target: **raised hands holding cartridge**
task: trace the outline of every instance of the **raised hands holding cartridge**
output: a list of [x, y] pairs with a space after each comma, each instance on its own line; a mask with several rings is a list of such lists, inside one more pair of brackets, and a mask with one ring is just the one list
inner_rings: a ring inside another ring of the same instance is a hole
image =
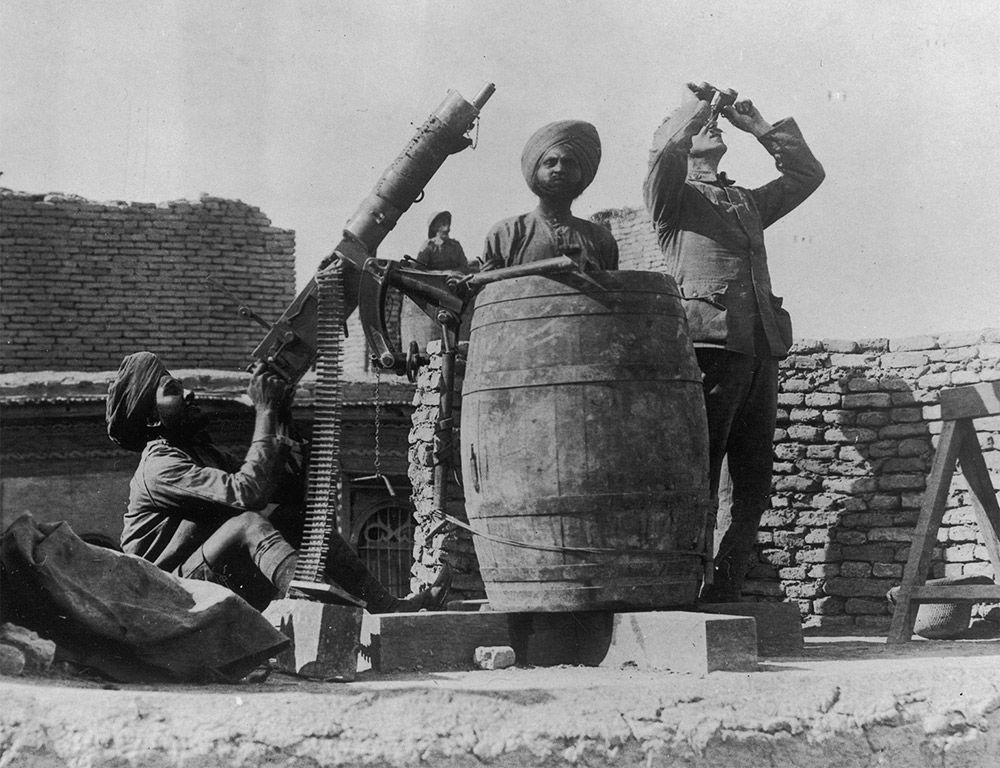
[[758, 137], [762, 136], [772, 129], [772, 125], [764, 119], [757, 108], [750, 99], [739, 99], [730, 107], [726, 107], [721, 112], [734, 127]]
[[[705, 585], [700, 600], [712, 602], [738, 602], [754, 554], [758, 526], [772, 494], [774, 424], [777, 416], [778, 360], [787, 356], [793, 339], [790, 316], [772, 289], [763, 231], [802, 203], [823, 182], [824, 169], [812, 154], [793, 118], [768, 123], [749, 99], [740, 99], [737, 91], [719, 89], [705, 82], [684, 84], [681, 105], [655, 131], [643, 193], [669, 271], [678, 284], [703, 380], [709, 437], [709, 477], [711, 494], [718, 497], [723, 459], [727, 460], [732, 480], [730, 524], [715, 552], [713, 583]], [[752, 134], [773, 159], [780, 175], [763, 184], [738, 185], [718, 168], [728, 149], [718, 117], [722, 115], [737, 129]]]

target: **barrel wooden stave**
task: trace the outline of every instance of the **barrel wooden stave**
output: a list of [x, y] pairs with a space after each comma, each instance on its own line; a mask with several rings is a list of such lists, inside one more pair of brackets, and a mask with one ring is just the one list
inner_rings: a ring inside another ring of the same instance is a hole
[[707, 433], [700, 379], [675, 283], [667, 276], [656, 273], [619, 272], [596, 275], [609, 290], [581, 292], [581, 285], [539, 277], [519, 278], [490, 286], [479, 295], [472, 331], [462, 407], [463, 471], [469, 521], [494, 536], [552, 547], [610, 549], [616, 554], [523, 549], [476, 536], [475, 545], [491, 606], [504, 610], [574, 610], [676, 607], [694, 602], [702, 574], [707, 503]]

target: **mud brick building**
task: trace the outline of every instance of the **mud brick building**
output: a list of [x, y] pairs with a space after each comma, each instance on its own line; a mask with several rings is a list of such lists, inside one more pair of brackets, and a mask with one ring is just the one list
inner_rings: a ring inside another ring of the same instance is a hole
[[181, 200], [164, 203], [96, 203], [66, 194], [31, 195], [2, 190], [0, 194], [3, 302], [0, 311], [3, 339], [0, 373], [58, 370], [86, 371], [116, 369], [123, 356], [155, 340], [158, 352], [167, 360], [183, 361], [187, 367], [242, 370], [261, 329], [237, 316], [235, 302], [210, 284], [213, 279], [250, 303], [264, 317], [276, 317], [294, 293], [294, 232], [273, 227], [260, 210], [243, 203], [205, 196], [196, 201]]
[[[104, 399], [108, 382], [125, 354], [142, 349], [152, 350], [203, 399], [203, 407], [213, 418], [213, 433], [223, 446], [238, 451], [252, 435], [253, 411], [239, 400], [246, 388], [248, 358], [264, 330], [237, 315], [237, 303], [211, 284], [220, 283], [266, 318], [275, 319], [295, 294], [294, 232], [274, 226], [260, 210], [242, 202], [214, 197], [158, 203], [96, 202], [65, 194], [28, 194], [0, 188], [0, 516], [0, 528], [25, 511], [47, 521], [67, 520], [78, 533], [116, 542], [137, 456], [112, 445], [104, 430]], [[412, 386], [392, 375], [380, 385], [380, 460], [398, 495], [390, 496], [383, 482], [357, 480], [373, 474], [375, 395], [372, 377], [365, 373], [363, 338], [357, 325], [345, 348], [347, 375], [342, 442], [344, 510], [341, 528], [389, 583], [406, 592], [411, 562], [412, 520], [406, 465]], [[308, 437], [313, 405], [311, 378], [307, 376], [297, 398], [298, 419]]]

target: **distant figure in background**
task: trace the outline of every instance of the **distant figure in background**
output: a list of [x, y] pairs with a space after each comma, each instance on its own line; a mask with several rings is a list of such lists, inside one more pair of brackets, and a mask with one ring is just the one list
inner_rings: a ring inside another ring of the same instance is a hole
[[753, 190], [736, 186], [717, 169], [727, 147], [709, 106], [717, 90], [707, 83], [687, 85], [680, 108], [664, 121], [654, 135], [644, 195], [669, 271], [679, 285], [702, 376], [708, 416], [711, 494], [717, 502], [722, 461], [727, 456], [732, 485], [731, 522], [716, 552], [714, 582], [703, 591], [701, 599], [707, 602], [739, 601], [762, 514], [770, 502], [778, 381], [778, 360], [787, 356], [793, 338], [790, 317], [772, 291], [762, 231], [799, 205], [822, 183], [824, 171], [807, 146], [793, 118], [769, 124], [749, 99], [739, 100], [721, 112], [733, 126], [754, 136], [775, 159], [781, 177]]
[[[428, 238], [421, 247], [415, 261], [426, 269], [451, 271], [467, 274], [473, 270], [460, 243], [450, 236], [452, 215], [448, 210], [433, 213], [428, 225]], [[426, 354], [427, 342], [441, 339], [441, 325], [437, 320], [429, 316], [411, 299], [403, 296], [400, 311], [400, 339], [404, 350], [415, 340], [421, 354]], [[459, 337], [467, 340], [471, 320], [471, 307], [464, 315]]]
[[593, 182], [601, 159], [601, 145], [597, 129], [591, 123], [575, 120], [564, 120], [545, 125], [530, 137], [521, 155], [521, 169], [528, 186], [538, 198], [538, 206], [531, 212], [503, 220], [493, 226], [487, 235], [482, 261], [484, 270], [528, 263], [575, 252], [585, 265], [606, 270], [618, 269], [619, 254], [617, 242], [608, 229], [591, 221], [573, 217], [570, 204]]
[[[157, 356], [149, 351], [126, 356], [108, 390], [106, 417], [108, 435], [118, 446], [142, 454], [131, 482], [121, 541], [123, 552], [141, 557], [175, 576], [208, 581], [227, 587], [260, 611], [273, 599], [287, 595], [299, 557], [294, 545], [302, 535], [302, 445], [292, 436], [291, 413], [292, 393], [281, 378], [262, 369], [252, 375], [247, 391], [256, 411], [254, 434], [248, 451], [242, 458], [219, 451], [206, 431], [207, 419], [181, 381], [172, 376]], [[435, 586], [405, 600], [392, 596], [341, 537], [333, 531], [324, 573], [350, 594], [365, 601], [370, 614], [441, 608], [451, 576], [446, 566]]]
[[416, 258], [417, 262], [428, 269], [437, 270], [451, 270], [463, 272], [468, 272], [468, 261], [460, 243], [450, 237], [452, 215], [448, 210], [434, 213], [428, 224], [428, 239], [421, 248]]

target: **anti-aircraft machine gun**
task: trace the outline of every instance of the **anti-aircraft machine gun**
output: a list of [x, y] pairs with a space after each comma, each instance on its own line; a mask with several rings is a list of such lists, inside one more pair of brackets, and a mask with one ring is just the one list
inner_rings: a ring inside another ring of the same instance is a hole
[[[465, 277], [449, 272], [426, 270], [375, 257], [374, 252], [409, 207], [422, 198], [424, 188], [448, 156], [473, 145], [467, 134], [475, 127], [480, 111], [494, 91], [494, 84], [487, 84], [470, 103], [453, 90], [426, 120], [347, 223], [338, 245], [253, 351], [253, 367], [263, 365], [293, 385], [315, 364], [316, 380], [313, 431], [303, 538], [293, 586], [314, 597], [332, 596], [338, 591], [323, 583], [324, 564], [339, 505], [341, 394], [341, 330], [346, 320], [357, 308], [376, 368], [413, 377], [424, 360], [413, 343], [406, 354], [394, 348], [384, 320], [388, 288], [398, 289], [441, 325], [443, 342], [441, 409], [435, 441], [434, 505], [442, 510], [447, 479], [455, 360], [461, 313], [476, 290], [487, 283], [524, 274], [542, 274], [580, 269], [569, 254], [523, 266], [499, 269]], [[241, 314], [253, 316], [242, 307]]]

